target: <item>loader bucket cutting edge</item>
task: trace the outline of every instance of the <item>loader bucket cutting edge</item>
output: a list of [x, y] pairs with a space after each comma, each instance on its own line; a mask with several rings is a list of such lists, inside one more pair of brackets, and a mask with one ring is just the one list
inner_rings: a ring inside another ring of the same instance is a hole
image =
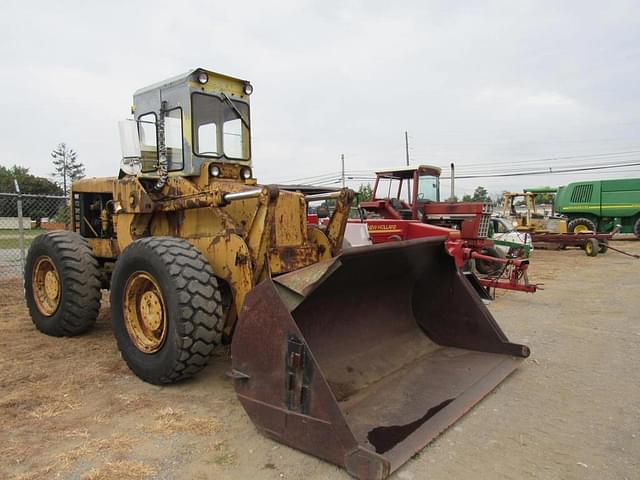
[[236, 392], [247, 413], [257, 427], [276, 440], [346, 468], [351, 475], [361, 479], [384, 479], [409, 459], [478, 402], [512, 372], [529, 353], [527, 346], [510, 343], [478, 296], [446, 252], [443, 238], [428, 238], [353, 249], [333, 259], [259, 284], [247, 297], [237, 325], [232, 346], [232, 367]]

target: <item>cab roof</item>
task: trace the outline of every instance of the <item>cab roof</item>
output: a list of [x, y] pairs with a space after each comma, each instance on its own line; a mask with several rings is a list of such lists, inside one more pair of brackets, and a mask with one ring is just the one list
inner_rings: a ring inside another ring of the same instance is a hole
[[167, 88], [182, 83], [186, 83], [189, 78], [193, 78], [196, 74], [202, 72], [206, 73], [210, 76], [242, 83], [249, 83], [248, 81], [239, 78], [233, 77], [219, 73], [200, 67], [199, 67], [181, 74], [139, 89], [134, 92], [134, 97], [144, 93], [162, 88]]
[[420, 173], [429, 173], [439, 177], [441, 173], [441, 168], [436, 166], [428, 165], [420, 165], [418, 166], [407, 166], [387, 169], [376, 171], [376, 175], [381, 177], [388, 178], [408, 179], [413, 178], [413, 176], [416, 171], [420, 171]]

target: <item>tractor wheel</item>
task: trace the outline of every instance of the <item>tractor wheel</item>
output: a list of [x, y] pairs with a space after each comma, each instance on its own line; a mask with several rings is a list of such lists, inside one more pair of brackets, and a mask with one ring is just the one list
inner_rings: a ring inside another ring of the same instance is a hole
[[598, 253], [603, 254], [605, 254], [608, 250], [608, 242], [606, 241], [604, 241], [600, 243], [599, 242], [599, 246]]
[[584, 247], [585, 253], [589, 256], [593, 257], [597, 256], [599, 248], [599, 247], [597, 239], [593, 238], [589, 238], [585, 244]]
[[46, 334], [54, 336], [74, 336], [85, 332], [95, 323], [100, 307], [100, 280], [98, 264], [86, 240], [75, 232], [67, 231], [52, 231], [35, 238], [31, 245], [26, 259], [24, 284], [26, 302], [33, 322], [37, 329]]
[[148, 237], [136, 241], [126, 248], [116, 263], [111, 282], [111, 313], [114, 332], [121, 354], [131, 370], [141, 379], [154, 384], [168, 384], [191, 377], [206, 365], [215, 346], [220, 343], [224, 319], [221, 292], [216, 278], [206, 258], [192, 245], [185, 240], [171, 237]]
[[[494, 263], [476, 258], [475, 263], [475, 267], [478, 272], [485, 275], [489, 275], [497, 273], [502, 267], [502, 264]], [[503, 258], [503, 256], [498, 250], [493, 247], [483, 248], [481, 252], [484, 255], [490, 256], [496, 258]]]
[[638, 218], [635, 223], [634, 226], [633, 231], [635, 236], [639, 239], [640, 239], [640, 218]]
[[597, 228], [596, 224], [592, 220], [588, 218], [577, 218], [570, 221], [567, 225], [567, 229], [569, 233], [580, 233], [588, 231], [596, 232]]

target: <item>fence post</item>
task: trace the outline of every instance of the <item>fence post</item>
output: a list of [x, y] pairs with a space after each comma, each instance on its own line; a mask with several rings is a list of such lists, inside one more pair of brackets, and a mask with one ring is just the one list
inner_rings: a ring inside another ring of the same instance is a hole
[[19, 229], [19, 245], [20, 253], [21, 271], [23, 278], [25, 271], [25, 253], [24, 230], [23, 219], [22, 202], [22, 198], [19, 186], [17, 179], [14, 179], [14, 183], [16, 191], [18, 195], [17, 204], [18, 221]]

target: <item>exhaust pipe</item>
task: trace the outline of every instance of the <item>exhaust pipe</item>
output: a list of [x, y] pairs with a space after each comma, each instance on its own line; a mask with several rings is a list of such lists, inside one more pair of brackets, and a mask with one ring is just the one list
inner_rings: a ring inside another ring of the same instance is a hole
[[450, 165], [451, 173], [451, 187], [450, 202], [454, 202], [455, 200], [455, 167], [453, 161]]

